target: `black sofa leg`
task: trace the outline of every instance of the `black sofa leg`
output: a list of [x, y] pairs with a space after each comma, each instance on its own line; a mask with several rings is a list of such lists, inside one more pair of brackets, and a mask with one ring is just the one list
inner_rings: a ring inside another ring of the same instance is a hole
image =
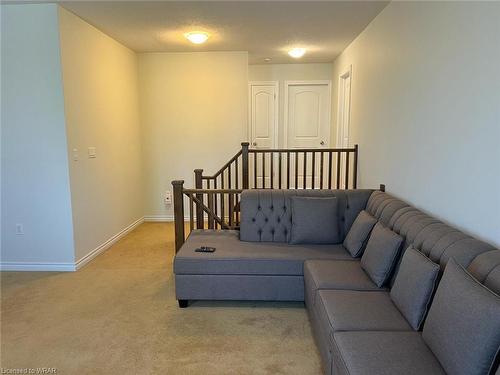
[[178, 303], [180, 308], [187, 308], [188, 306], [188, 300], [180, 299], [179, 298]]

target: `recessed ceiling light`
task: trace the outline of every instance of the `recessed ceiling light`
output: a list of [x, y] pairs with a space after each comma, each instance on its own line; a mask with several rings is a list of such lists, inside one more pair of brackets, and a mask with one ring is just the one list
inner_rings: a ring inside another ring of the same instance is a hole
[[271, 62], [272, 59], [270, 58], [264, 58], [264, 61], [267, 62]]
[[295, 58], [299, 58], [303, 56], [306, 52], [306, 49], [304, 48], [294, 48], [290, 50], [289, 49], [288, 53], [291, 57]]
[[195, 44], [201, 44], [205, 42], [206, 42], [209, 37], [209, 34], [205, 32], [195, 31], [193, 32], [189, 32], [185, 34], [185, 37], [191, 42]]

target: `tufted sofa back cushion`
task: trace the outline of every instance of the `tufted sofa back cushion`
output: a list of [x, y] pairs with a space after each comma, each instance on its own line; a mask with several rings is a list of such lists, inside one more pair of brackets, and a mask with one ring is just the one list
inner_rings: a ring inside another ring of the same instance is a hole
[[240, 207], [241, 211], [240, 224], [240, 240], [254, 242], [289, 242], [291, 231], [291, 214], [290, 197], [294, 196], [315, 197], [336, 197], [338, 201], [338, 219], [340, 231], [340, 243], [342, 242], [359, 212], [364, 209], [373, 190], [358, 189], [354, 190], [283, 190], [253, 189], [242, 192]]
[[[500, 251], [494, 250], [493, 246], [469, 236], [424, 213], [402, 201], [384, 192], [374, 191], [367, 204], [366, 210], [394, 231], [405, 238], [404, 250], [410, 245], [419, 250], [444, 269], [448, 260], [452, 257], [464, 267], [468, 267], [475, 258], [480, 258], [480, 254], [493, 250], [500, 255]], [[475, 273], [471, 271], [474, 276], [481, 280]]]

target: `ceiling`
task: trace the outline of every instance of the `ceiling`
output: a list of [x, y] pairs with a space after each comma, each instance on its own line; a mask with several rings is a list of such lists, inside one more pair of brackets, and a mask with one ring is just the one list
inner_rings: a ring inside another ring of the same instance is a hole
[[[271, 63], [294, 63], [331, 62], [370, 22], [388, 3], [388, 1], [245, 1], [207, 1], [197, 2], [175, 1], [61, 1], [61, 5], [136, 52], [236, 51], [248, 51], [250, 64], [258, 64], [265, 63], [265, 58], [272, 58]], [[193, 45], [184, 38], [184, 33], [192, 30], [202, 30], [210, 33], [210, 39], [204, 45]], [[298, 60], [293, 59], [286, 54], [287, 49], [297, 46], [305, 47], [308, 51], [304, 57]]]

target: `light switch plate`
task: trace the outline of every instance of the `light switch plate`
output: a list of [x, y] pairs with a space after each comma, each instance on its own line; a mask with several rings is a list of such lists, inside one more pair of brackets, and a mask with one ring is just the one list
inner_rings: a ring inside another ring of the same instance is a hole
[[96, 148], [94, 147], [88, 147], [88, 157], [91, 158], [96, 158]]

